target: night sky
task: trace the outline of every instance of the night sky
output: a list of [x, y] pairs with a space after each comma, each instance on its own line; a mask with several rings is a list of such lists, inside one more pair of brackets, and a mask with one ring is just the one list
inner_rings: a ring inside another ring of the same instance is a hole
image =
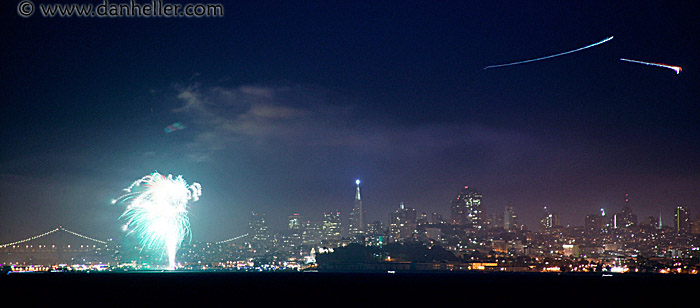
[[[151, 172], [172, 173], [203, 185], [202, 199], [191, 204], [190, 217], [194, 240], [219, 241], [247, 232], [250, 211], [267, 212], [276, 229], [293, 212], [318, 220], [322, 212], [340, 210], [346, 219], [353, 204], [355, 179], [361, 179], [366, 221], [386, 221], [401, 202], [422, 212], [438, 212], [449, 218], [450, 201], [466, 184], [482, 193], [485, 213], [500, 214], [510, 201], [528, 228], [537, 230], [544, 206], [560, 214], [563, 225], [583, 225], [586, 214], [621, 211], [626, 193], [639, 220], [660, 214], [670, 226], [675, 205], [687, 205], [695, 218], [700, 212], [700, 2], [636, 1], [598, 5], [591, 1], [303, 1], [251, 1], [225, 4], [224, 18], [50, 18], [17, 16], [17, 1], [3, 2], [0, 35], [0, 245], [61, 226], [100, 239], [123, 236], [118, 218], [125, 207], [109, 203], [135, 180]], [[613, 35], [613, 41], [559, 58], [483, 71], [485, 66], [541, 57], [586, 46]], [[681, 74], [665, 68], [622, 62], [620, 57], [683, 67]], [[169, 133], [163, 129], [178, 121], [187, 128]]]

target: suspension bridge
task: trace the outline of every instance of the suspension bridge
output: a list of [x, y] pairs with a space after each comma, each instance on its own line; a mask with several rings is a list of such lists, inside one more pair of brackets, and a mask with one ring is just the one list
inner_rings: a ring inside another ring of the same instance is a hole
[[[92, 242], [100, 244], [106, 244], [109, 242], [101, 240], [72, 231], [62, 226], [58, 226], [58, 227], [52, 230], [39, 234], [20, 240], [4, 244], [0, 244], [0, 248], [16, 247], [16, 246], [43, 238], [48, 236], [57, 232], [64, 232], [82, 239]], [[248, 233], [244, 234], [227, 239], [214, 242], [217, 244], [222, 244], [232, 242], [247, 237]]]
[[14, 247], [21, 244], [40, 239], [60, 231], [62, 231], [80, 238], [101, 244], [107, 244], [107, 241], [98, 240], [91, 237], [80, 234], [76, 232], [71, 231], [67, 229], [62, 226], [55, 228], [55, 229], [20, 240], [4, 244], [0, 244], [0, 248]]
[[[37, 263], [51, 263], [68, 262], [78, 260], [94, 260], [103, 259], [105, 254], [112, 254], [119, 250], [115, 245], [110, 245], [111, 240], [102, 240], [76, 232], [62, 226], [59, 226], [54, 229], [19, 240], [6, 243], [0, 244], [0, 263], [32, 262]], [[230, 243], [232, 244], [239, 240], [246, 238], [248, 233], [226, 239], [214, 242], [214, 244], [219, 245]]]

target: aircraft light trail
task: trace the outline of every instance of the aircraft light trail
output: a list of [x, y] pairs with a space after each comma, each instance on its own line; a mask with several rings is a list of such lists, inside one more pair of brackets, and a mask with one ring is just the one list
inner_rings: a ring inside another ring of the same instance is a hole
[[589, 48], [602, 44], [613, 39], [613, 35], [603, 40], [577, 49], [548, 56], [527, 60], [509, 63], [506, 64], [492, 65], [484, 67], [484, 70], [491, 68], [495, 68], [516, 65], [521, 64], [538, 61], [552, 58], [576, 52]]
[[619, 60], [623, 61], [647, 65], [660, 67], [672, 69], [672, 70], [676, 71], [676, 74], [679, 74], [682, 70], [682, 68], [678, 66], [666, 65], [667, 64], [657, 63], [647, 62], [622, 58]]

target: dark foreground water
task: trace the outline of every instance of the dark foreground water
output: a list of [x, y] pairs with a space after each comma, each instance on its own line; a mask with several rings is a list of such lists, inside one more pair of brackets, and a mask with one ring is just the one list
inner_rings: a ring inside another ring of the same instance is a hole
[[344, 307], [348, 306], [375, 307], [410, 307], [447, 304], [456, 307], [486, 307], [475, 303], [485, 301], [489, 307], [513, 306], [518, 307], [544, 306], [548, 307], [591, 306], [646, 307], [655, 302], [665, 306], [690, 300], [691, 306], [696, 307], [700, 298], [700, 278], [696, 275], [647, 275], [625, 274], [612, 275], [588, 274], [488, 273], [322, 273], [316, 272], [278, 273], [192, 272], [138, 272], [116, 273], [91, 272], [87, 273], [38, 273], [1, 275], [0, 280], [0, 292], [5, 299], [22, 298], [20, 303], [61, 302], [73, 303], [69, 306], [164, 306], [168, 305], [206, 307], [259, 307]]

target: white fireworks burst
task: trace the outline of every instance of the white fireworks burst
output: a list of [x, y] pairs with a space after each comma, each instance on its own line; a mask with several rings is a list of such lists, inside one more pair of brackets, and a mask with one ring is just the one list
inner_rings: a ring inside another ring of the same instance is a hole
[[201, 185], [197, 183], [187, 184], [181, 175], [175, 178], [170, 174], [166, 176], [155, 172], [141, 178], [125, 189], [126, 193], [112, 203], [123, 202], [128, 204], [120, 219], [125, 219], [127, 222], [124, 228], [130, 234], [136, 234], [139, 238], [142, 247], [161, 251], [168, 257], [169, 269], [175, 269], [175, 257], [178, 249], [185, 238], [191, 236], [187, 206], [189, 201], [198, 201], [201, 194]]

